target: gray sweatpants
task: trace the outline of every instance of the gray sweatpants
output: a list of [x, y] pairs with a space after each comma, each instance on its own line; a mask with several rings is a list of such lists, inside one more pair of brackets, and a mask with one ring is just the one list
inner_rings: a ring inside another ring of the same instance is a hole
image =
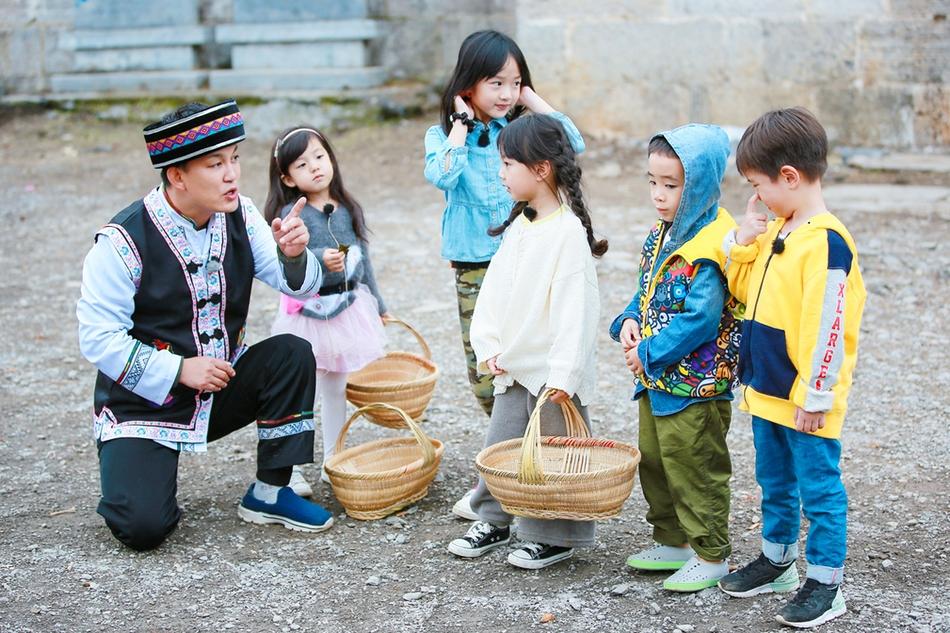
[[[485, 447], [510, 439], [523, 437], [529, 419], [537, 400], [526, 388], [516, 382], [503, 393], [495, 395], [494, 405], [484, 443]], [[565, 547], [591, 547], [594, 543], [595, 521], [546, 520], [518, 517], [518, 535], [521, 540]], [[471, 499], [471, 506], [481, 519], [498, 526], [508, 525], [516, 518], [504, 511], [499, 503], [491, 494], [481, 476]], [[566, 425], [559, 406], [547, 401], [541, 409], [541, 425], [542, 435], [562, 435], [566, 433]], [[573, 401], [590, 429], [590, 423], [586, 409], [575, 396]]]

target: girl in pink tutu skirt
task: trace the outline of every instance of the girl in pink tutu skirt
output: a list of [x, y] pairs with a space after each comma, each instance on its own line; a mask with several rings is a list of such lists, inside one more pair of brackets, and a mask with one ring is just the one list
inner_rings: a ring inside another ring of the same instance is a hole
[[[310, 233], [308, 247], [322, 263], [323, 281], [319, 295], [302, 303], [283, 294], [271, 334], [290, 333], [310, 341], [316, 361], [317, 385], [314, 409], [321, 403], [322, 415], [324, 463], [333, 453], [337, 437], [345, 421], [347, 375], [383, 355], [385, 339], [382, 320], [388, 314], [378, 289], [367, 246], [367, 231], [362, 208], [345, 188], [332, 147], [324, 135], [314, 128], [296, 127], [284, 131], [275, 142], [270, 163], [269, 190], [264, 212], [267, 221], [287, 215], [299, 197], [306, 197], [307, 203], [300, 215]], [[296, 466], [290, 484], [296, 493], [306, 497], [313, 491]], [[324, 470], [321, 479], [328, 481]]]

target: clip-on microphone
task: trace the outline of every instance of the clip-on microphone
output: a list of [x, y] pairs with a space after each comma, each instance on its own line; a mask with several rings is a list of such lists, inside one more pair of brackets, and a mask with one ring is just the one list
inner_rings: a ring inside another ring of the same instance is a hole
[[785, 249], [785, 240], [787, 236], [783, 237], [777, 236], [772, 243], [771, 252], [774, 254], [781, 254]]

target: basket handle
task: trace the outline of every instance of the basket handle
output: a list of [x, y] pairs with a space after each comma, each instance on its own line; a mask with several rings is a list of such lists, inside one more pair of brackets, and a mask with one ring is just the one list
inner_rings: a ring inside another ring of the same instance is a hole
[[[541, 461], [541, 409], [554, 393], [555, 389], [547, 389], [538, 399], [529, 419], [522, 444], [522, 449], [518, 477], [519, 484], [537, 484], [544, 483], [544, 473]], [[569, 436], [586, 439], [590, 437], [588, 427], [571, 399], [567, 399], [560, 407], [566, 423], [566, 431]], [[579, 444], [578, 446], [569, 446], [566, 452], [564, 472], [584, 472], [587, 467], [589, 451]]]
[[342, 452], [344, 448], [345, 438], [353, 422], [368, 411], [375, 410], [387, 410], [398, 414], [406, 424], [412, 432], [416, 440], [420, 445], [423, 455], [423, 467], [427, 468], [431, 466], [435, 459], [435, 452], [431, 441], [416, 422], [401, 409], [385, 403], [372, 403], [357, 409], [345, 423], [338, 436], [335, 447], [336, 454]]
[[423, 356], [427, 361], [432, 359], [431, 351], [427, 343], [418, 331], [409, 324], [401, 319], [392, 316], [388, 316], [383, 319], [384, 324], [395, 323], [403, 326], [415, 337], [421, 348]]

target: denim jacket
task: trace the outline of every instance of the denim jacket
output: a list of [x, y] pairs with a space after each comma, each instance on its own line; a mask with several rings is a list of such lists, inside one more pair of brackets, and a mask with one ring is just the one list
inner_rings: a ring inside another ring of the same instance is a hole
[[[457, 148], [451, 145], [440, 125], [433, 126], [426, 132], [425, 143], [426, 160], [424, 172], [426, 179], [444, 192], [446, 204], [442, 219], [441, 235], [442, 239], [441, 256], [449, 261], [470, 262], [488, 262], [500, 246], [502, 236], [490, 237], [487, 232], [490, 227], [498, 226], [508, 217], [514, 202], [499, 177], [501, 162], [497, 144], [498, 136], [508, 121], [502, 117], [488, 122], [489, 144], [480, 148], [476, 142], [482, 130], [481, 123], [473, 132], [468, 134], [464, 145]], [[549, 115], [561, 122], [575, 151], [580, 154], [586, 148], [582, 136], [571, 120], [562, 113], [554, 112]]]

